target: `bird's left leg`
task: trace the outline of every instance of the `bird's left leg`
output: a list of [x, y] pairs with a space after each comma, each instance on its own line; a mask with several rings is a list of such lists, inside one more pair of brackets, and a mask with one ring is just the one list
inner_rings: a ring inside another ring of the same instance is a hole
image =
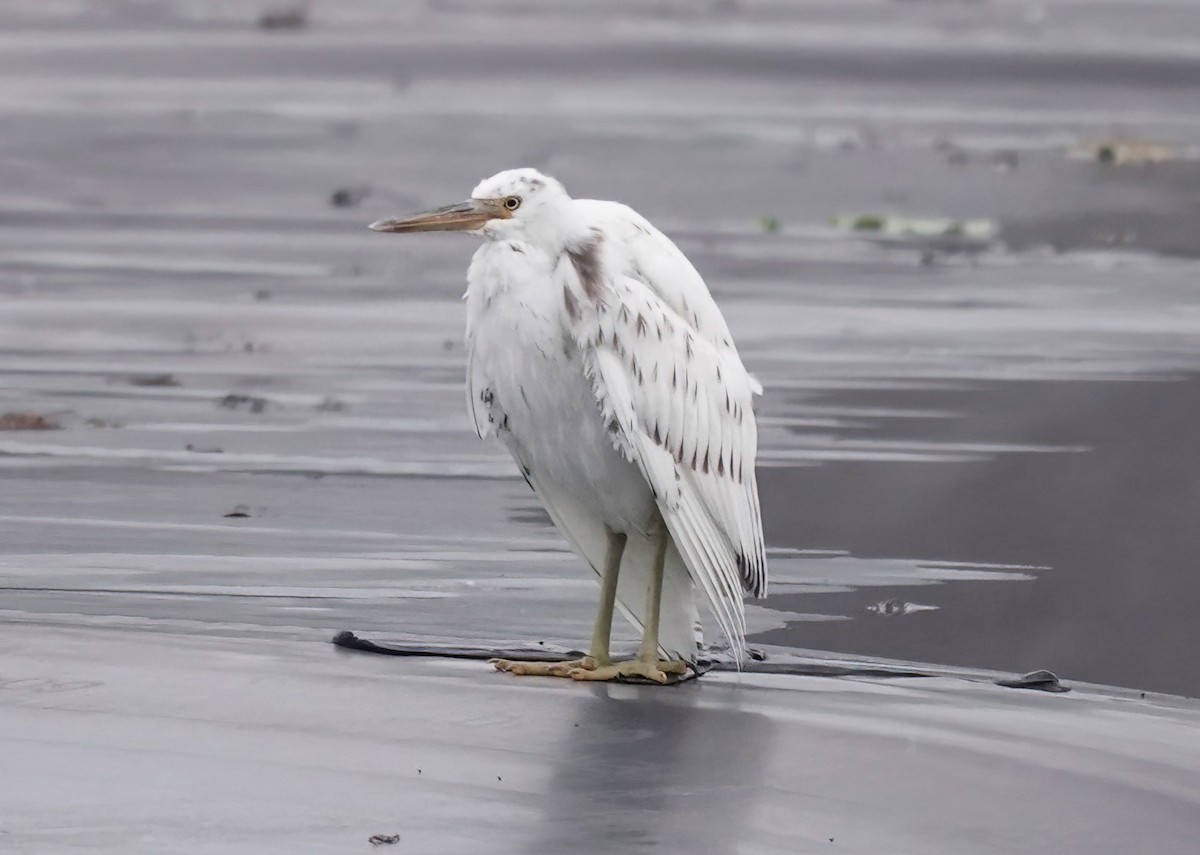
[[660, 660], [658, 654], [658, 634], [666, 552], [670, 535], [660, 516], [657, 527], [654, 561], [648, 588], [643, 638], [635, 659], [614, 663], [602, 663], [592, 668], [581, 667], [570, 671], [568, 675], [577, 680], [591, 680], [608, 681], [626, 677], [638, 677], [660, 683], [667, 683], [670, 675], [685, 675], [690, 667], [682, 660]]
[[507, 671], [516, 675], [553, 676], [562, 677], [572, 676], [576, 670], [588, 671], [611, 664], [609, 648], [614, 608], [621, 561], [627, 540], [627, 535], [609, 530], [604, 567], [601, 579], [601, 596], [588, 655], [581, 659], [559, 662], [531, 662], [502, 659], [489, 660], [498, 670]]

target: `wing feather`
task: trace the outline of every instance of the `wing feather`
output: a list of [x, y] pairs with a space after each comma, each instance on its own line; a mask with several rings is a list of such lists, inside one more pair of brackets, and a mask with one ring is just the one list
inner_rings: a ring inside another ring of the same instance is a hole
[[581, 344], [598, 403], [614, 428], [617, 445], [640, 469], [654, 491], [659, 507], [685, 562], [704, 593], [723, 634], [741, 651], [745, 630], [742, 590], [760, 597], [766, 592], [766, 572], [760, 510], [754, 473], [758, 438], [751, 405], [756, 385], [745, 370], [735, 350], [698, 333], [691, 323], [644, 283], [627, 275], [611, 279], [610, 292], [598, 307], [593, 336]]

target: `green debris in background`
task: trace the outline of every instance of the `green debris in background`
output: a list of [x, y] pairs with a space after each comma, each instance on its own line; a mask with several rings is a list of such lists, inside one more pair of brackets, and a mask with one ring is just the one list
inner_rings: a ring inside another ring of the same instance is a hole
[[884, 219], [878, 216], [868, 215], [856, 217], [851, 226], [854, 230], [865, 231], [879, 231], [883, 229], [884, 225]]
[[768, 215], [760, 218], [759, 223], [763, 231], [769, 233], [775, 233], [779, 231], [780, 227], [780, 222], [776, 217]]
[[994, 221], [984, 219], [963, 220], [943, 218], [916, 218], [901, 216], [862, 214], [850, 215], [844, 214], [831, 217], [831, 225], [835, 228], [852, 231], [869, 232], [898, 237], [952, 237], [979, 240], [990, 240], [998, 229]]

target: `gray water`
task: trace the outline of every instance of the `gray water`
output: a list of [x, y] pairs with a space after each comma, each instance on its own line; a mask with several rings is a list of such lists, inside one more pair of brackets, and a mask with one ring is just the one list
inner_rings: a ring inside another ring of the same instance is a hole
[[[1051, 668], [1067, 678], [1200, 696], [1200, 525], [1200, 259], [1200, 16], [1190, 3], [1108, 4], [982, 2], [623, 4], [597, 24], [597, 7], [542, 3], [311, 3], [304, 28], [263, 29], [251, 4], [180, 3], [9, 4], [0, 16], [0, 412], [39, 412], [60, 429], [0, 433], [0, 620], [32, 626], [116, 626], [154, 633], [303, 640], [349, 628], [378, 636], [476, 643], [536, 640], [576, 645], [587, 638], [596, 590], [499, 448], [475, 440], [462, 400], [461, 291], [471, 240], [443, 236], [391, 239], [365, 231], [370, 220], [461, 199], [479, 179], [507, 166], [534, 165], [560, 178], [575, 195], [622, 199], [669, 232], [705, 275], [765, 393], [759, 409], [764, 510], [773, 595], [749, 608], [755, 643], [1012, 671]], [[839, 229], [830, 218], [848, 213], [991, 221], [987, 237], [907, 237]], [[1109, 138], [1154, 140], [1172, 148], [1171, 162], [1124, 166], [1067, 156], [1071, 146]]]

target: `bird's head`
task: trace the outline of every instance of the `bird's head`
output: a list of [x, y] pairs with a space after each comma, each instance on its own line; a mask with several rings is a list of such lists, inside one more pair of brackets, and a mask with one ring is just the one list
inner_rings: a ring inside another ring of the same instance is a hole
[[464, 231], [495, 239], [519, 239], [536, 230], [547, 214], [563, 201], [569, 200], [567, 193], [558, 181], [531, 168], [523, 168], [503, 171], [481, 182], [473, 191], [469, 200], [403, 218], [385, 219], [371, 224], [370, 229], [381, 232], [402, 233], [433, 231]]

